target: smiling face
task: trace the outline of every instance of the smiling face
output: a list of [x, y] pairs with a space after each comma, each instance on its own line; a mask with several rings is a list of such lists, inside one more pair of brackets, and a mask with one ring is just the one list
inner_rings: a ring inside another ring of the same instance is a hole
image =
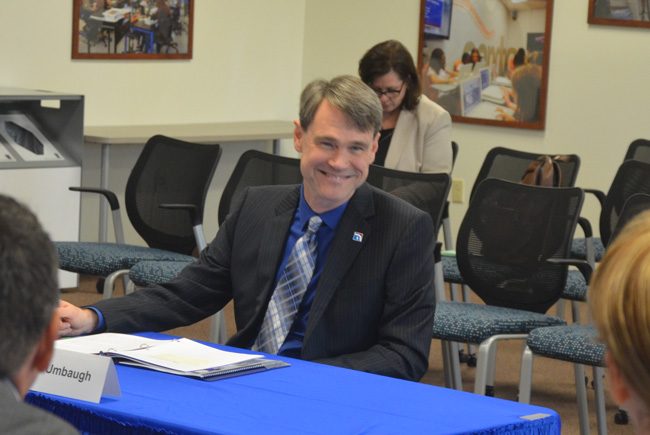
[[349, 200], [360, 185], [364, 183], [368, 175], [369, 165], [373, 162], [378, 145], [379, 133], [375, 134], [371, 131], [361, 131], [350, 121], [344, 113], [330, 104], [327, 100], [322, 100], [308, 129], [304, 131], [299, 121], [295, 121], [294, 146], [297, 152], [301, 153], [301, 172], [303, 176], [304, 194], [307, 202], [314, 212], [321, 213], [334, 209]]

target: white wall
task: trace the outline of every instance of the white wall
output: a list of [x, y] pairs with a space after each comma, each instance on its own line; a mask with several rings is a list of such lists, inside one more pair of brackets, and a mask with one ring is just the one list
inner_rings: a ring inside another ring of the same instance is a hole
[[[1, 0], [0, 15], [4, 18], [0, 33], [0, 48], [4, 61], [0, 73], [0, 85], [57, 90], [86, 94], [86, 125], [295, 118], [300, 89], [309, 80], [346, 73], [356, 74], [358, 60], [371, 45], [389, 38], [401, 39], [414, 54], [418, 46], [420, 0], [251, 0], [243, 1], [197, 0], [193, 59], [188, 61], [72, 61], [70, 57], [72, 6], [70, 0]], [[536, 131], [455, 123], [453, 137], [461, 146], [453, 177], [464, 179], [468, 191], [487, 150], [496, 146], [551, 153], [577, 153], [583, 158], [578, 184], [607, 189], [631, 139], [650, 136], [648, 109], [650, 63], [645, 55], [650, 45], [650, 30], [592, 26], [587, 25], [587, 0], [554, 1], [546, 130]], [[111, 185], [119, 189], [137, 154], [137, 147], [125, 147], [114, 153]], [[84, 169], [86, 180], [97, 178], [97, 150], [89, 149]], [[97, 220], [89, 210], [82, 217], [85, 238], [94, 238], [95, 231], [86, 229]], [[467, 204], [452, 205], [451, 213], [457, 226]], [[597, 224], [595, 204], [587, 204], [587, 215]], [[217, 212], [207, 210], [208, 219]]]
[[[491, 147], [500, 146], [545, 153], [577, 153], [583, 161], [577, 183], [583, 186], [607, 189], [629, 143], [637, 137], [650, 137], [649, 106], [650, 88], [645, 78], [650, 75], [650, 66], [646, 54], [650, 45], [650, 29], [632, 29], [587, 25], [587, 0], [562, 1], [555, 0], [553, 16], [546, 130], [540, 131], [462, 124], [454, 124], [452, 137], [461, 145], [453, 177], [464, 179], [467, 193], [486, 153]], [[324, 76], [355, 72], [358, 59], [368, 47], [384, 39], [398, 38], [415, 54], [418, 46], [419, 0], [386, 1], [364, 0], [323, 2], [319, 0], [308, 0], [305, 24], [305, 62], [303, 78], [314, 78], [320, 70]], [[450, 211], [456, 228], [466, 209], [466, 204], [453, 204]], [[594, 200], [586, 203], [586, 214], [597, 228], [598, 213]]]
[[[72, 0], [1, 0], [0, 52], [4, 56], [0, 73], [0, 85], [7, 86], [53, 90], [85, 95], [85, 126], [108, 125], [181, 123], [275, 119], [292, 119], [296, 117], [301, 81], [305, 4], [300, 0], [256, 0], [238, 1], [216, 0], [195, 0], [193, 60], [71, 60]], [[221, 169], [231, 167], [242, 150], [251, 147], [268, 149], [268, 144], [260, 143], [227, 144], [214, 182], [205, 216], [208, 237], [212, 237], [216, 229], [217, 202], [220, 190], [228, 175]], [[108, 185], [117, 192], [123, 192], [128, 174], [142, 146], [113, 147], [111, 158], [111, 177]], [[82, 240], [92, 240], [97, 238], [97, 202], [84, 197], [82, 211]], [[84, 185], [98, 185], [99, 149], [91, 146], [85, 150], [83, 179]], [[135, 233], [127, 226], [127, 241], [138, 242]]]

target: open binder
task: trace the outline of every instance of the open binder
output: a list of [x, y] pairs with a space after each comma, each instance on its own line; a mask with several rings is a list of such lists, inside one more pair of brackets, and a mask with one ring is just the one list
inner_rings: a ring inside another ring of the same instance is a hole
[[112, 357], [115, 361], [122, 364], [146, 368], [162, 372], [207, 380], [214, 380], [288, 366], [286, 362], [264, 358], [263, 355], [232, 352], [222, 350], [212, 347], [184, 338], [164, 340], [158, 340], [134, 335], [110, 333], [92, 335], [57, 340], [55, 348], [84, 353], [99, 354]]

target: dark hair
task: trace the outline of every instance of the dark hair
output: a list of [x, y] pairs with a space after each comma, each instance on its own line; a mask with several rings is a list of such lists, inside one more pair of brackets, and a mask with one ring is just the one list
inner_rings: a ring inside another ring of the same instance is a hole
[[335, 77], [332, 81], [316, 80], [308, 84], [301, 93], [299, 119], [302, 129], [306, 131], [312, 122], [319, 107], [323, 100], [327, 100], [331, 105], [344, 113], [352, 124], [361, 131], [372, 131], [375, 135], [381, 130], [382, 110], [380, 101], [374, 91], [357, 77], [349, 75]]
[[35, 216], [28, 208], [9, 197], [0, 194], [0, 356], [0, 378], [13, 376], [20, 368], [46, 329], [51, 320], [59, 299], [57, 279], [57, 256], [50, 240]]
[[513, 65], [516, 67], [524, 65], [526, 61], [526, 54], [524, 49], [523, 48], [519, 48], [515, 54], [513, 58]]
[[388, 40], [375, 45], [366, 52], [359, 62], [359, 75], [364, 82], [369, 85], [377, 78], [386, 74], [393, 70], [405, 82], [407, 87], [402, 105], [406, 110], [413, 110], [418, 104], [421, 93], [421, 88], [417, 70], [411, 55], [401, 42], [394, 40]]
[[[475, 52], [478, 56], [478, 61], [479, 63], [482, 59], [482, 57], [480, 51], [479, 52], [478, 48], [473, 48], [471, 51], [470, 56], [470, 60], [472, 56]], [[473, 63], [473, 60], [472, 61]]]
[[444, 68], [443, 57], [445, 56], [444, 51], [440, 48], [435, 48], [432, 52], [430, 58], [429, 64], [432, 69], [438, 74], [440, 70]]
[[472, 60], [471, 56], [469, 52], [464, 52], [461, 57], [461, 62], [464, 64], [468, 64], [472, 62]]

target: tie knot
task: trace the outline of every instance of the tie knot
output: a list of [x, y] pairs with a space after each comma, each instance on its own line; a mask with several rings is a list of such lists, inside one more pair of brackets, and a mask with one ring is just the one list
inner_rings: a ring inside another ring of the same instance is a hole
[[313, 234], [318, 230], [322, 223], [322, 219], [318, 216], [316, 215], [311, 217], [308, 224], [308, 228], [306, 234]]

